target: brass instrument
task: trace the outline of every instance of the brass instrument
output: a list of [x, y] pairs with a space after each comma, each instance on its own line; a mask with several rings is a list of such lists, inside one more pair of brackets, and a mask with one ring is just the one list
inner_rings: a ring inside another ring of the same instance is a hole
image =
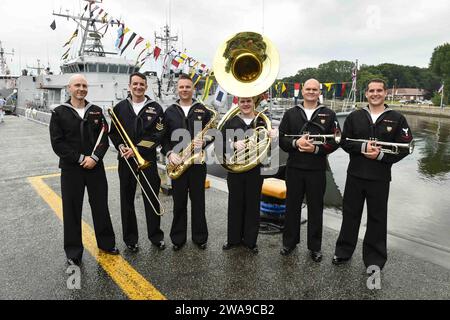
[[[241, 32], [231, 37], [220, 46], [216, 53], [213, 64], [214, 73], [217, 81], [224, 90], [237, 97], [253, 97], [256, 110], [262, 95], [275, 81], [279, 70], [279, 54], [272, 42], [266, 37], [254, 32]], [[262, 111], [255, 116], [262, 118], [265, 123], [265, 127], [261, 126], [254, 129], [253, 135], [246, 140], [246, 149], [239, 151], [235, 151], [230, 159], [225, 159], [220, 163], [226, 170], [238, 173], [247, 171], [255, 167], [265, 159], [268, 153], [272, 140], [270, 136], [271, 124], [270, 119]], [[241, 112], [238, 106], [229, 110], [223, 117], [217, 126], [218, 130], [222, 130], [225, 123]]]
[[337, 131], [333, 134], [327, 134], [323, 135], [319, 134], [315, 135], [310, 135], [309, 132], [305, 132], [304, 134], [300, 135], [284, 135], [285, 137], [300, 138], [306, 135], [308, 135], [308, 139], [312, 139], [313, 140], [312, 144], [315, 145], [321, 145], [326, 144], [328, 140], [333, 140], [338, 144], [340, 144], [341, 140], [341, 131], [339, 130], [335, 130]]
[[203, 130], [199, 132], [186, 148], [179, 153], [178, 154], [182, 161], [179, 165], [175, 165], [169, 162], [166, 167], [169, 177], [174, 180], [179, 178], [187, 169], [195, 163], [200, 163], [204, 162], [204, 150], [200, 151], [202, 152], [195, 153], [194, 139], [202, 139], [208, 130], [216, 127], [216, 121], [218, 113], [212, 108], [210, 108], [205, 105], [205, 108], [210, 111], [212, 115], [210, 120], [203, 129]]
[[400, 153], [400, 149], [406, 149], [409, 154], [413, 154], [415, 144], [413, 139], [410, 143], [396, 143], [379, 141], [375, 139], [366, 140], [364, 139], [356, 139], [346, 138], [347, 141], [350, 141], [367, 143], [375, 141], [375, 145], [376, 147], [380, 147], [382, 152], [389, 154], [394, 154], [396, 155]]
[[150, 163], [143, 158], [139, 153], [137, 149], [127, 134], [125, 130], [115, 114], [112, 108], [109, 108], [108, 111], [109, 114], [113, 123], [116, 127], [122, 139], [127, 146], [128, 147], [132, 149], [135, 155], [135, 159], [137, 162], [138, 166], [138, 170], [141, 171], [149, 167]]
[[[158, 197], [152, 187], [149, 181], [143, 171], [150, 166], [150, 162], [144, 159], [139, 153], [136, 147], [131, 140], [120, 122], [112, 108], [108, 108], [108, 113], [110, 116], [112, 124], [114, 124], [116, 128], [126, 147], [132, 149], [135, 155], [133, 158], [137, 166], [138, 174], [135, 173], [128, 159], [124, 158], [134, 177], [141, 188], [143, 194], [146, 198], [157, 215], [160, 216], [164, 215], [164, 209]], [[154, 206], [143, 186], [138, 176], [139, 172], [144, 178], [147, 185], [153, 194], [160, 207], [160, 212], [157, 211]]]

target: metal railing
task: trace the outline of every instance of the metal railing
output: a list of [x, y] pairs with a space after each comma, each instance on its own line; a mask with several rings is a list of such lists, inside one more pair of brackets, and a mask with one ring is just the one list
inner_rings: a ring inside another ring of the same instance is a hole
[[15, 111], [17, 115], [25, 118], [29, 120], [43, 125], [47, 125], [48, 126], [50, 124], [51, 114], [52, 113], [39, 111], [33, 108], [29, 108], [17, 107]]

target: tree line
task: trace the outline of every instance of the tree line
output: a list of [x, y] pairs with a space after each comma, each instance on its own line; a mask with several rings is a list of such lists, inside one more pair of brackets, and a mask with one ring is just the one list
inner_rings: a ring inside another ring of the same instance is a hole
[[[360, 93], [363, 92], [369, 80], [375, 78], [379, 78], [386, 81], [388, 88], [415, 88], [426, 90], [425, 99], [440, 100], [440, 94], [437, 93], [443, 81], [445, 82], [444, 91], [445, 103], [448, 103], [448, 99], [450, 92], [450, 44], [447, 43], [435, 48], [431, 58], [428, 68], [421, 68], [414, 66], [407, 66], [388, 63], [384, 63], [376, 66], [366, 65], [361, 65], [358, 72], [357, 85], [357, 89]], [[329, 82], [339, 83], [352, 82], [352, 70], [355, 66], [354, 62], [333, 60], [326, 63], [321, 64], [316, 68], [307, 68], [298, 71], [296, 75], [284, 78], [279, 81], [284, 82], [287, 88], [288, 96], [292, 97], [294, 90], [294, 83], [303, 83], [310, 78], [314, 78], [322, 83]], [[350, 83], [347, 90], [350, 91], [351, 85]]]

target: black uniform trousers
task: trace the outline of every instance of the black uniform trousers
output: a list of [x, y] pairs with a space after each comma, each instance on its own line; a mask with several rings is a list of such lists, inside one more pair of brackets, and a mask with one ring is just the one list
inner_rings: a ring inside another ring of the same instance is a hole
[[367, 200], [367, 224], [365, 236], [363, 242], [363, 260], [366, 267], [373, 265], [379, 266], [382, 270], [386, 262], [387, 258], [387, 209], [390, 181], [377, 181], [362, 179], [349, 175], [347, 176], [343, 202], [343, 220], [339, 236], [336, 245], [335, 255], [342, 258], [350, 258], [354, 251], [357, 243], [361, 219], [365, 200]]
[[308, 212], [307, 235], [307, 245], [309, 250], [314, 251], [321, 251], [323, 216], [323, 199], [326, 188], [326, 175], [325, 171], [313, 171], [294, 168], [288, 166], [286, 170], [286, 183], [287, 189], [286, 210], [286, 214], [283, 235], [283, 247], [294, 248], [300, 241], [301, 208], [305, 194]]
[[68, 259], [81, 259], [83, 254], [82, 233], [82, 211], [85, 188], [87, 188], [92, 215], [94, 228], [98, 247], [104, 250], [109, 250], [115, 247], [115, 237], [108, 208], [108, 186], [105, 171], [102, 164], [89, 171], [82, 168], [62, 169], [61, 174], [61, 187], [63, 211], [64, 237], [64, 248]]
[[228, 173], [227, 180], [229, 193], [228, 198], [228, 214], [227, 237], [227, 243], [233, 245], [242, 243], [248, 247], [254, 247], [256, 244], [259, 230], [260, 214], [260, 202], [263, 179], [260, 172], [260, 166], [243, 173]]
[[[123, 239], [126, 245], [133, 245], [138, 243], [138, 229], [135, 208], [135, 198], [137, 181], [127, 164], [125, 160], [121, 158], [119, 161], [119, 166], [118, 170], [120, 181], [120, 194], [121, 212]], [[160, 227], [160, 222], [161, 218], [154, 211], [146, 196], [142, 193], [144, 203], [148, 238], [155, 245], [164, 239], [164, 234]], [[159, 194], [160, 186], [161, 182], [157, 170], [156, 163], [152, 162], [151, 166], [143, 171], [157, 197]], [[139, 178], [141, 183], [144, 187], [144, 189], [156, 210], [160, 213], [160, 207], [158, 201], [149, 187], [147, 182], [140, 171]], [[129, 162], [136, 174], [136, 164], [134, 160], [130, 158]]]
[[187, 234], [187, 206], [188, 194], [191, 201], [191, 219], [192, 241], [199, 245], [207, 242], [208, 238], [208, 232], [205, 211], [205, 185], [207, 168], [205, 164], [193, 165], [177, 179], [172, 181], [172, 191], [174, 206], [173, 215], [173, 219], [170, 236], [173, 244], [180, 246], [186, 244]]

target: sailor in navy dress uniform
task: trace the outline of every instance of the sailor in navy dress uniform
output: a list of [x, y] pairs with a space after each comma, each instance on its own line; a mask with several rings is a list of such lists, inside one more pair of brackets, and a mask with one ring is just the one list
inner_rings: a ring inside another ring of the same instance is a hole
[[347, 141], [347, 138], [368, 140], [373, 139], [380, 141], [406, 145], [412, 142], [413, 138], [410, 128], [404, 116], [384, 104], [387, 93], [386, 85], [383, 80], [375, 79], [370, 81], [365, 93], [369, 103], [365, 108], [352, 112], [345, 120], [342, 137], [342, 147], [350, 156], [343, 202], [343, 218], [339, 236], [336, 244], [335, 255], [332, 261], [336, 265], [345, 263], [351, 258], [356, 247], [362, 214], [365, 200], [367, 203], [367, 224], [365, 236], [363, 242], [363, 260], [366, 267], [377, 266], [382, 270], [387, 260], [387, 214], [389, 191], [391, 176], [391, 167], [409, 154], [409, 148], [400, 148], [398, 154], [391, 154], [383, 151], [372, 142]]
[[[138, 176], [151, 202], [143, 194], [148, 237], [152, 244], [160, 250], [165, 250], [164, 233], [160, 228], [161, 210], [158, 199], [154, 197], [159, 195], [161, 181], [158, 173], [157, 166], [156, 148], [160, 145], [165, 133], [164, 126], [164, 116], [162, 107], [155, 101], [144, 94], [148, 88], [146, 76], [140, 73], [135, 73], [130, 76], [130, 96], [116, 105], [113, 110], [116, 116], [132, 142], [137, 148], [140, 155], [146, 160], [150, 162], [150, 166], [142, 171]], [[118, 170], [120, 181], [120, 196], [123, 239], [128, 249], [135, 253], [138, 249], [138, 229], [134, 202], [137, 185], [137, 181], [125, 160], [127, 159], [135, 173], [138, 165], [131, 158], [135, 156], [131, 148], [126, 147], [115, 125], [112, 125], [110, 135], [111, 140], [119, 153], [119, 165]], [[151, 186], [146, 183], [143, 173], [148, 180]]]
[[108, 188], [104, 165], [102, 160], [109, 147], [107, 132], [108, 127], [101, 108], [92, 104], [85, 100], [88, 90], [86, 79], [81, 75], [73, 75], [69, 81], [68, 89], [71, 94], [71, 99], [53, 110], [50, 123], [50, 133], [52, 148], [59, 158], [59, 166], [61, 170], [61, 187], [63, 211], [64, 237], [64, 247], [69, 264], [80, 265], [83, 253], [82, 234], [82, 208], [85, 188], [87, 187], [92, 214], [95, 233], [98, 247], [107, 253], [118, 254], [119, 252], [115, 246], [115, 237], [108, 208]]

